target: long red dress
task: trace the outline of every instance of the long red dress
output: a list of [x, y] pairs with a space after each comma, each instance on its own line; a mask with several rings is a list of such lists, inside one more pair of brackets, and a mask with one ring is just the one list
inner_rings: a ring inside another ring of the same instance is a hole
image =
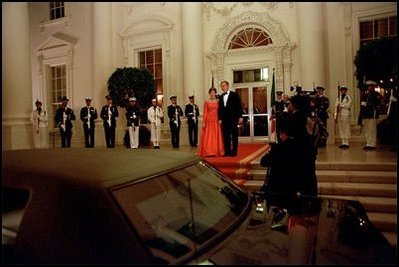
[[203, 114], [203, 122], [205, 123], [205, 127], [203, 127], [199, 144], [198, 154], [200, 157], [219, 156], [224, 156], [224, 147], [222, 134], [221, 127], [218, 120], [218, 100], [215, 101], [205, 101], [204, 105]]

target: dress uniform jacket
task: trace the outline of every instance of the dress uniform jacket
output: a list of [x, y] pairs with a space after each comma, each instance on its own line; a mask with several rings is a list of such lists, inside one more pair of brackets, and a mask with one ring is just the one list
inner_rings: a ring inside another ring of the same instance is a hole
[[128, 106], [126, 109], [126, 114], [127, 126], [135, 126], [135, 127], [139, 126], [140, 116], [141, 118], [140, 108], [137, 106]]
[[[106, 126], [111, 127], [116, 127], [116, 117], [119, 117], [119, 113], [117, 107], [118, 106], [112, 105], [110, 106], [106, 105], [104, 106], [103, 106], [100, 114], [101, 118], [102, 118], [104, 127]], [[109, 126], [108, 121], [110, 118], [110, 124]], [[109, 111], [110, 109], [110, 113], [109, 115]]]
[[73, 127], [72, 120], [74, 120], [77, 118], [76, 117], [72, 109], [68, 107], [64, 108], [65, 107], [61, 107], [57, 109], [55, 117], [55, 120], [57, 127], [61, 127], [61, 125], [65, 125], [65, 131], [68, 131], [72, 129]]
[[361, 100], [362, 102], [366, 102], [366, 106], [362, 106], [361, 110], [362, 118], [367, 119], [374, 118], [378, 118], [379, 116], [379, 110], [378, 110], [380, 103], [381, 99], [380, 94], [374, 91], [370, 93], [369, 91], [366, 91]]
[[179, 117], [183, 116], [183, 111], [179, 105], [173, 106], [175, 105], [169, 105], [167, 108], [169, 120], [170, 120], [170, 125], [174, 127], [180, 127], [181, 123], [181, 118]]
[[195, 104], [190, 103], [185, 106], [185, 115], [187, 118], [188, 125], [189, 124], [193, 124], [198, 123], [198, 117], [200, 114], [200, 112], [198, 106]]
[[[97, 111], [94, 107], [90, 106], [90, 107], [85, 106], [81, 108], [80, 113], [80, 119], [82, 120], [83, 124], [84, 127], [90, 125], [90, 128], [95, 127], [95, 122], [94, 122], [98, 117]], [[90, 115], [90, 119], [89, 117]]]
[[329, 100], [326, 96], [322, 95], [316, 97], [316, 102], [317, 116], [324, 122], [322, 123], [326, 123], [327, 119], [329, 118], [328, 111], [330, 104]]

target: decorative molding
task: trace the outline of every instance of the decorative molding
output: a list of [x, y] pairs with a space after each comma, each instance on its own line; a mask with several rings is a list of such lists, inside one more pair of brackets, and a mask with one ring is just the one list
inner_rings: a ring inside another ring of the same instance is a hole
[[283, 25], [273, 17], [266, 13], [258, 13], [251, 11], [247, 11], [237, 16], [232, 18], [221, 27], [214, 40], [212, 47], [212, 51], [223, 51], [227, 49], [231, 37], [238, 28], [242, 28], [250, 26], [259, 27], [267, 32], [273, 41], [272, 46], [278, 46], [285, 45], [289, 43], [289, 38], [287, 33], [284, 29]]
[[[77, 43], [77, 39], [73, 37], [66, 35], [62, 33], [57, 33], [47, 38], [48, 39], [35, 49], [38, 67], [39, 85], [39, 90], [44, 97], [50, 89], [48, 82], [46, 79], [47, 73], [45, 66], [47, 65], [51, 67], [65, 64], [67, 73], [67, 94], [70, 99], [70, 105], [73, 106], [73, 93], [74, 77], [73, 73], [74, 65], [74, 47]], [[46, 100], [47, 99], [43, 99], [45, 105], [47, 105]]]
[[156, 14], [151, 14], [149, 15], [145, 15], [137, 19], [135, 19], [127, 23], [127, 25], [120, 33], [120, 37], [124, 38], [140, 34], [149, 34], [155, 32], [170, 31], [174, 27], [174, 23], [169, 19], [163, 16]]
[[43, 32], [47, 29], [50, 28], [57, 27], [55, 26], [60, 26], [63, 28], [65, 28], [70, 25], [71, 18], [69, 17], [71, 16], [65, 16], [65, 17], [53, 20], [45, 21], [43, 21], [39, 23], [40, 31]]
[[161, 33], [163, 34], [163, 38], [164, 50], [166, 56], [168, 56], [170, 52], [170, 39], [169, 35], [174, 26], [174, 22], [165, 17], [161, 16], [157, 14], [151, 14], [149, 15], [145, 15], [130, 21], [127, 24], [119, 34], [122, 38], [123, 52], [123, 59], [124, 65], [132, 64], [134, 56], [132, 53], [133, 41], [134, 37], [136, 40], [139, 35], [147, 35]]
[[[217, 32], [210, 50], [211, 52], [207, 55], [211, 62], [211, 67], [216, 66], [217, 79], [222, 80], [224, 73], [224, 64], [226, 56], [239, 55], [249, 55], [270, 53], [274, 55], [276, 72], [276, 82], [278, 87], [282, 88], [286, 86], [287, 80], [291, 75], [291, 68], [284, 68], [282, 64], [292, 64], [292, 50], [297, 46], [291, 42], [287, 32], [281, 22], [271, 16], [267, 13], [259, 13], [251, 11], [241, 13], [237, 16], [232, 18], [222, 26], [218, 32]], [[228, 45], [234, 33], [242, 29], [253, 26], [259, 28], [267, 32], [274, 43], [265, 46], [228, 50]]]
[[219, 15], [223, 17], [226, 17], [230, 15], [235, 8], [239, 3], [237, 2], [236, 1], [233, 5], [229, 4], [222, 3], [215, 4], [212, 2], [204, 2], [204, 7], [205, 11], [209, 20], [211, 11], [213, 11]]
[[[239, 2], [223, 3], [217, 2], [219, 3], [209, 2], [203, 2], [203, 10], [205, 11], [208, 20], [210, 19], [211, 11], [215, 12], [218, 15], [224, 17], [224, 18], [229, 16], [239, 4], [243, 5], [244, 7], [248, 7], [254, 3], [252, 2]], [[278, 2], [261, 2], [268, 10], [273, 11], [282, 3]], [[289, 8], [293, 8], [294, 4], [293, 2], [289, 2]]]

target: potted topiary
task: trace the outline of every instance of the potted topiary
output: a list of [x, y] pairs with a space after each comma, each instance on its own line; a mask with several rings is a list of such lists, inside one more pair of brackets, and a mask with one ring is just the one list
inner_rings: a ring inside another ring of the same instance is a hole
[[[115, 104], [121, 107], [126, 108], [128, 104], [128, 100], [131, 96], [137, 98], [137, 102], [141, 110], [142, 123], [147, 123], [147, 109], [151, 102], [151, 99], [155, 97], [155, 84], [153, 76], [148, 70], [143, 68], [124, 67], [122, 68], [117, 68], [108, 79], [108, 91]], [[139, 141], [141, 145], [149, 144], [149, 131], [143, 124], [139, 130], [144, 132], [139, 137]], [[126, 146], [126, 141], [124, 141], [124, 142]]]

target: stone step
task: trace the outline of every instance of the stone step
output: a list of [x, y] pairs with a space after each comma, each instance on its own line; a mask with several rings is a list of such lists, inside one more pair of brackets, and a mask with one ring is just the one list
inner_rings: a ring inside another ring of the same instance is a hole
[[348, 195], [321, 195], [324, 197], [342, 199], [359, 201], [364, 207], [367, 212], [373, 212], [392, 213], [396, 214], [397, 212], [397, 198], [375, 197], [352, 196]]
[[[318, 182], [318, 191], [320, 195], [346, 195], [357, 196], [380, 197], [389, 197], [396, 198], [396, 184], [383, 184], [361, 183], [350, 183], [322, 182]], [[259, 180], [247, 180], [243, 185], [250, 191], [254, 191], [259, 190], [262, 185], [263, 185], [263, 181]]]
[[319, 194], [323, 195], [327, 194], [334, 195], [346, 195], [359, 196], [382, 197], [396, 197], [397, 192], [396, 184], [386, 184], [364, 183], [350, 183], [322, 182], [318, 182]]
[[[389, 171], [336, 171], [320, 170], [316, 171], [317, 178], [319, 182], [330, 182], [367, 183], [375, 183], [396, 184], [397, 180], [397, 172]], [[248, 173], [248, 179], [255, 180], [264, 180], [265, 178], [266, 169], [261, 170], [250, 170]]]
[[387, 213], [386, 213], [367, 212], [369, 219], [380, 231], [387, 232], [391, 232], [396, 233], [397, 229], [397, 214]]
[[[322, 170], [351, 171], [355, 171], [359, 170], [364, 171], [386, 171], [390, 172], [397, 171], [397, 162], [383, 162], [385, 163], [378, 162], [374, 163], [368, 162], [367, 163], [361, 162], [316, 162], [316, 170]], [[265, 170], [265, 167], [260, 166], [260, 157], [251, 162], [250, 170]]]
[[397, 233], [395, 232], [382, 232], [382, 233], [384, 236], [388, 241], [391, 245], [396, 252], [397, 246]]

